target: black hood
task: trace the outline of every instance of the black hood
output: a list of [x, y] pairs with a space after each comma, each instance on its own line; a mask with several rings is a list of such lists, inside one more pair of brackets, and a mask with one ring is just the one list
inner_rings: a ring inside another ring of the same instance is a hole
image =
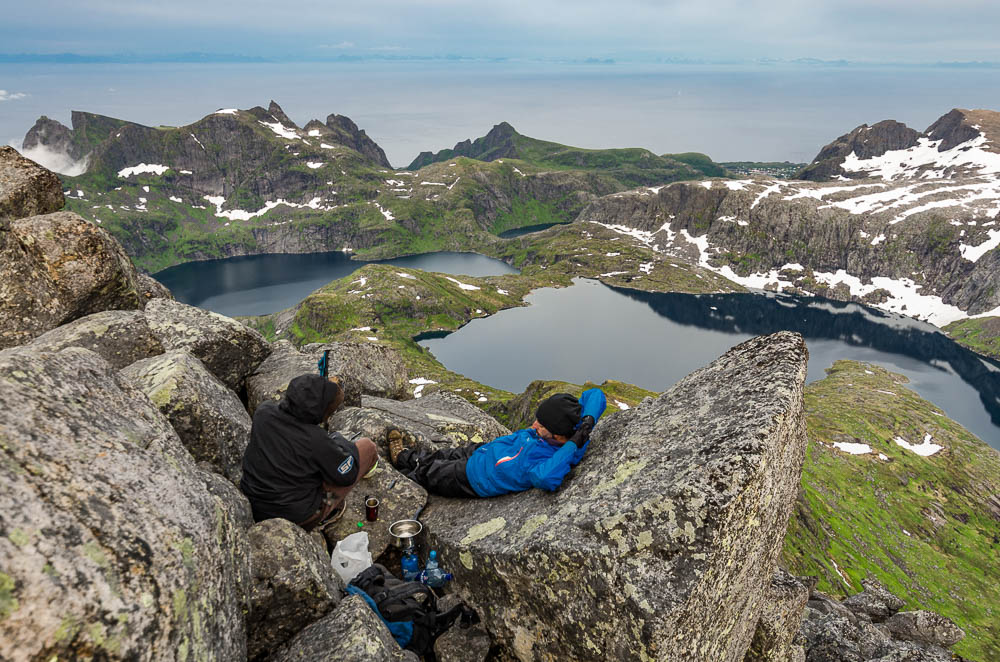
[[299, 420], [307, 423], [318, 424], [323, 421], [323, 415], [330, 404], [336, 397], [338, 390], [338, 386], [327, 379], [317, 374], [305, 374], [295, 378], [290, 382], [287, 390], [279, 406], [284, 411]]

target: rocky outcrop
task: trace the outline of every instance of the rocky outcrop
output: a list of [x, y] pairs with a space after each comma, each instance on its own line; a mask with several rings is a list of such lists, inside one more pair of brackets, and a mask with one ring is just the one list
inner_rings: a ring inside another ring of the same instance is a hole
[[919, 610], [896, 613], [885, 620], [885, 625], [889, 632], [897, 639], [915, 642], [932, 646], [949, 647], [961, 641], [965, 635], [964, 631], [949, 619], [930, 611]]
[[518, 132], [508, 122], [501, 122], [493, 127], [485, 136], [478, 138], [474, 141], [467, 139], [458, 143], [451, 149], [447, 149], [434, 153], [427, 151], [421, 152], [407, 168], [411, 170], [416, 170], [433, 163], [460, 156], [486, 161], [490, 161], [502, 158], [523, 158], [517, 145]]
[[805, 652], [801, 645], [795, 643], [802, 617], [810, 592], [808, 587], [783, 569], [779, 569], [771, 579], [764, 602], [764, 606], [751, 643], [743, 662], [805, 662]]
[[114, 310], [94, 313], [50, 330], [30, 342], [30, 346], [36, 350], [57, 351], [69, 347], [80, 347], [96, 352], [118, 370], [138, 361], [164, 353], [164, 348], [158, 337], [151, 330], [143, 312], [135, 311]]
[[457, 502], [437, 500], [424, 513], [431, 548], [437, 548], [466, 600], [479, 611], [494, 640], [503, 642], [509, 654], [521, 660], [742, 660], [765, 608], [766, 596], [798, 485], [805, 448], [802, 396], [807, 354], [802, 338], [794, 334], [780, 333], [747, 341], [655, 399], [601, 421], [594, 431], [587, 454], [555, 494], [532, 491], [509, 497]]
[[[64, 206], [64, 199], [61, 183], [56, 175], [21, 155], [14, 148], [7, 146], [0, 146], [0, 223], [5, 219], [14, 219], [56, 212]], [[0, 232], [6, 232], [5, 228], [0, 225]]]
[[141, 273], [138, 276], [138, 283], [140, 293], [146, 300], [156, 298], [174, 299], [173, 295], [168, 288], [147, 274]]
[[151, 330], [167, 350], [184, 350], [200, 360], [210, 372], [229, 388], [238, 393], [243, 391], [246, 380], [270, 354], [270, 346], [260, 333], [228, 317], [209, 311], [167, 299], [158, 298], [150, 301], [145, 308], [145, 316]]
[[249, 532], [252, 555], [253, 580], [252, 601], [247, 621], [247, 652], [249, 660], [263, 660], [302, 629], [330, 612], [340, 602], [343, 583], [332, 570], [330, 559], [305, 531], [287, 520], [271, 519], [255, 524]]
[[870, 578], [866, 578], [861, 581], [864, 590], [860, 593], [848, 597], [843, 603], [843, 607], [856, 614], [861, 615], [874, 622], [881, 622], [897, 612], [905, 605], [904, 601], [891, 593], [877, 580]]
[[95, 353], [77, 347], [49, 353], [25, 347], [0, 351], [0, 529], [0, 658], [16, 662], [41, 659], [240, 659], [247, 653], [244, 621], [249, 573], [245, 535], [222, 501], [206, 490], [206, 481], [166, 420], [143, 393]]
[[800, 630], [800, 638], [804, 643], [807, 662], [949, 662], [955, 658], [945, 649], [964, 638], [964, 632], [948, 619], [928, 611], [898, 612], [904, 603], [876, 580], [868, 578], [862, 581], [865, 590], [841, 602], [817, 591], [810, 593]]
[[122, 373], [135, 382], [168, 419], [184, 445], [196, 461], [209, 463], [214, 470], [237, 485], [242, 475], [242, 461], [249, 439], [251, 424], [250, 416], [234, 393], [209, 372], [201, 361], [184, 351], [172, 351], [155, 357], [141, 360], [123, 369]]
[[511, 432], [481, 410], [456, 394], [445, 392], [436, 392], [415, 400], [401, 401], [365, 396], [362, 400], [362, 406], [343, 409], [331, 417], [330, 424], [334, 429], [359, 432], [382, 445], [389, 429], [396, 428], [407, 432], [415, 439], [416, 447], [432, 450], [466, 443], [488, 441]]
[[355, 662], [418, 662], [418, 658], [414, 653], [401, 650], [383, 623], [360, 596], [350, 596], [341, 602], [332, 613], [302, 630], [283, 647], [270, 658], [268, 662], [304, 662], [324, 660], [341, 660]]
[[[491, 639], [481, 623], [472, 625], [467, 628], [461, 627], [457, 622], [451, 628], [438, 638], [434, 645], [434, 649], [438, 662], [485, 662], [488, 658], [492, 645]], [[438, 602], [438, 609], [443, 612], [458, 604], [461, 600], [454, 594], [444, 596]]]
[[331, 113], [326, 119], [326, 127], [331, 133], [331, 137], [337, 142], [358, 152], [371, 161], [386, 168], [392, 167], [381, 147], [374, 141], [348, 117]]
[[795, 175], [797, 179], [820, 181], [828, 181], [839, 176], [860, 177], [865, 175], [844, 171], [840, 166], [846, 157], [853, 154], [862, 159], [869, 159], [893, 150], [904, 150], [916, 145], [922, 134], [894, 120], [886, 120], [870, 126], [865, 124], [842, 136], [824, 147], [808, 166]]
[[818, 181], [829, 181], [840, 178], [864, 178], [867, 173], [843, 167], [845, 160], [853, 156], [862, 161], [882, 156], [888, 152], [909, 149], [924, 143], [942, 153], [978, 138], [984, 132], [995, 135], [1000, 131], [1000, 118], [995, 111], [953, 109], [934, 122], [922, 133], [893, 120], [886, 120], [869, 126], [865, 124], [842, 136], [822, 149], [812, 162], [795, 176], [799, 179]]
[[22, 344], [53, 328], [92, 313], [112, 309], [137, 309], [144, 303], [139, 295], [136, 270], [118, 243], [103, 230], [72, 213], [58, 212], [11, 221], [7, 227], [0, 228], [0, 348]]
[[345, 390], [345, 405], [350, 406], [360, 405], [362, 394], [388, 398], [407, 398], [407, 370], [398, 352], [386, 346], [373, 343], [347, 343], [309, 344], [299, 351], [287, 341], [279, 341], [273, 344], [273, 351], [248, 380], [248, 400], [251, 413], [263, 401], [281, 398], [292, 378], [303, 374], [317, 372], [317, 362], [328, 349], [328, 375], [339, 377]]
[[125, 127], [147, 128], [134, 123], [88, 112], [72, 111], [71, 116], [72, 130], [54, 120], [41, 116], [23, 138], [23, 148], [28, 151], [42, 146], [53, 152], [66, 155], [71, 160], [80, 161], [89, 155], [93, 149], [111, 136], [112, 132]]

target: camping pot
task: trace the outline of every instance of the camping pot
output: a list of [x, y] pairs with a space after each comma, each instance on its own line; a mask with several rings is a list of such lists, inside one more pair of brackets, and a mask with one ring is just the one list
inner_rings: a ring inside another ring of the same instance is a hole
[[395, 545], [402, 549], [406, 549], [417, 544], [418, 540], [423, 528], [422, 524], [415, 518], [410, 520], [399, 520], [392, 523], [389, 527], [389, 532]]

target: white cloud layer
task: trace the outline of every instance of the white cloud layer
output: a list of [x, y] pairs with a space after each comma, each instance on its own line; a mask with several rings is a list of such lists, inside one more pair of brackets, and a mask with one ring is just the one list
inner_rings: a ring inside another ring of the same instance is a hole
[[0, 89], [0, 102], [6, 101], [17, 100], [25, 98], [28, 96], [26, 93], [18, 92], [9, 92], [6, 90]]
[[85, 158], [79, 161], [75, 161], [66, 154], [54, 151], [44, 146], [39, 146], [29, 149], [24, 149], [13, 141], [9, 144], [16, 149], [25, 157], [52, 171], [69, 176], [75, 176], [85, 173], [89, 160]]

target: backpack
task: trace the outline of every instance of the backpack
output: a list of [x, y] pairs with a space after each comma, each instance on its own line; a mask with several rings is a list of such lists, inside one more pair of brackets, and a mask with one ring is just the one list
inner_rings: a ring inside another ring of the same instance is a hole
[[436, 639], [450, 628], [457, 619], [461, 618], [461, 628], [467, 628], [480, 621], [476, 612], [462, 602], [445, 612], [438, 612], [436, 596], [431, 588], [418, 582], [399, 580], [381, 564], [374, 564], [356, 576], [347, 588], [349, 592], [362, 595], [386, 623], [397, 642], [402, 647], [428, 659], [432, 662], [436, 660], [433, 649]]

